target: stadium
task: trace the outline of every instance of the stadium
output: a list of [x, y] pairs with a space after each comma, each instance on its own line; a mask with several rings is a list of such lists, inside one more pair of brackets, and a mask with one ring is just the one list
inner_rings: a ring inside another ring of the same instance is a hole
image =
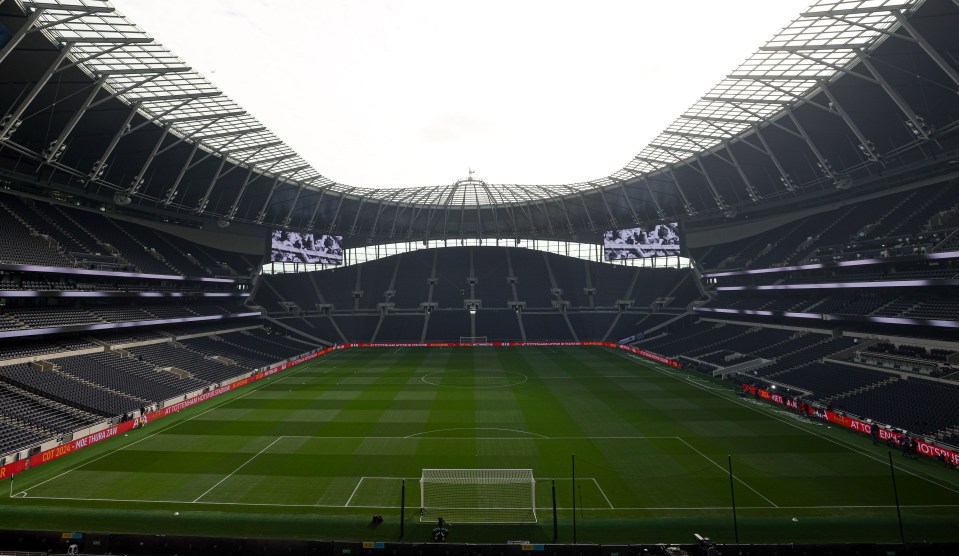
[[592, 181], [554, 185], [493, 184], [472, 174], [439, 186], [364, 188], [329, 179], [237, 102], [105, 0], [0, 0], [0, 554], [407, 554], [930, 554], [959, 554], [959, 3], [955, 0], [817, 0], [734, 68], [617, 171]]

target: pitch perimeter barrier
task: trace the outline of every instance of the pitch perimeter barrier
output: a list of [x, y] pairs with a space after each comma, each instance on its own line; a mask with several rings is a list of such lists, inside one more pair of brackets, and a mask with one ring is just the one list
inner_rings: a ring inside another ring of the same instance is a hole
[[619, 348], [634, 354], [675, 368], [682, 368], [682, 362], [648, 351], [623, 344], [608, 342], [577, 342], [573, 341], [561, 342], [531, 341], [494, 341], [481, 343], [473, 342], [441, 342], [397, 343], [393, 342], [387, 343], [356, 343], [344, 344], [345, 347], [479, 347], [483, 346], [498, 347], [512, 347], [535, 346], [545, 347], [574, 346], [595, 346], [611, 348]]
[[639, 356], [665, 364], [675, 368], [682, 368], [682, 363], [666, 357], [631, 346], [608, 342], [545, 342], [500, 341], [483, 343], [467, 342], [389, 343], [351, 343], [336, 345], [280, 364], [258, 373], [174, 404], [168, 405], [157, 410], [117, 424], [0, 467], [0, 481], [28, 470], [33, 467], [44, 464], [144, 425], [263, 379], [297, 365], [340, 349], [356, 347], [474, 347], [489, 346], [493, 347], [554, 346], [593, 346], [622, 349]]
[[[757, 398], [769, 401], [795, 410], [800, 413], [824, 420], [864, 434], [871, 435], [873, 427], [877, 428], [877, 437], [884, 442], [894, 441], [897, 445], [903, 438], [912, 438], [905, 434], [899, 433], [891, 429], [883, 428], [874, 423], [869, 423], [850, 416], [841, 414], [819, 406], [800, 401], [795, 398], [774, 393], [750, 384], [742, 383], [742, 391]], [[941, 460], [945, 455], [953, 466], [959, 465], [959, 452], [929, 443], [916, 437], [917, 452], [926, 456]]]
[[288, 361], [232, 383], [132, 419], [73, 440], [51, 449], [27, 457], [0, 467], [0, 481], [38, 466], [60, 458], [76, 451], [122, 434], [156, 420], [173, 414], [223, 394], [248, 385], [305, 362], [348, 346], [334, 346]]

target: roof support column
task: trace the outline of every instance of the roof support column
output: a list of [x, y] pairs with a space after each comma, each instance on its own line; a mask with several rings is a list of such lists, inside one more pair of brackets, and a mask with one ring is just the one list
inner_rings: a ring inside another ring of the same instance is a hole
[[355, 236], [358, 229], [357, 227], [362, 208], [365, 203], [367, 196], [360, 196], [360, 202], [356, 212], [352, 223], [349, 228], [348, 233], [350, 237]]
[[[168, 206], [171, 204], [186, 173], [188, 171], [208, 158], [213, 155], [213, 152], [208, 153], [196, 163], [191, 163], [202, 141], [197, 141], [195, 144], [176, 179], [164, 198], [163, 205]], [[231, 144], [240, 138], [243, 134], [238, 134], [219, 148], [221, 149]], [[217, 171], [217, 178], [224, 165], [226, 161], [226, 156], [221, 157], [221, 163]]]
[[169, 132], [170, 126], [165, 125], [161, 134], [154, 146], [151, 152], [138, 173], [133, 179], [130, 186], [124, 194], [128, 198], [136, 194], [144, 182], [144, 175], [157, 155], [161, 146]]
[[724, 140], [723, 143], [733, 165], [736, 169], [744, 183], [747, 193], [752, 201], [758, 201], [760, 197], [758, 192], [750, 181], [732, 150], [731, 146], [728, 140]]
[[0, 122], [0, 143], [9, 139], [17, 128], [22, 123], [21, 118], [29, 106], [34, 101], [53, 74], [73, 48], [76, 43], [67, 43], [60, 51], [51, 64], [23, 100], [18, 107], [4, 116]]
[[905, 100], [888, 82], [876, 69], [868, 57], [862, 50], [857, 49], [854, 51], [856, 56], [867, 70], [871, 73], [877, 82], [890, 98], [905, 115], [908, 118], [911, 129], [918, 139], [929, 140], [931, 130], [923, 118], [917, 115]]
[[640, 220], [633, 206], [626, 189], [625, 185], [625, 181], [620, 180], [616, 179], [619, 183], [624, 198], [629, 209], [634, 223], [639, 224]]
[[327, 229], [327, 234], [332, 234], [335, 230], [338, 224], [337, 220], [346, 197], [345, 191], [341, 196], [336, 210], [330, 223]]
[[326, 192], [328, 188], [324, 187], [321, 191], [319, 200], [315, 203], [313, 211], [309, 220], [306, 227], [309, 230], [313, 230], [315, 224], [315, 220], [319, 209], [321, 205]]
[[860, 149], [868, 158], [874, 162], [879, 162], [878, 153], [873, 142], [868, 141], [839, 102], [829, 89], [826, 82], [822, 81], [819, 86], [829, 100], [832, 106], [857, 138], [860, 142], [859, 145]]
[[679, 193], [684, 205], [684, 209], [688, 216], [696, 215], [696, 212], [682, 188], [674, 172], [673, 165], [669, 164], [667, 167], [668, 172], [673, 181], [674, 186]]
[[44, 160], [49, 163], [59, 158], [62, 153], [63, 147], [66, 140], [85, 113], [89, 108], [106, 81], [105, 76], [94, 83], [90, 92], [80, 107], [73, 115], [56, 140], [51, 143], [44, 153]]
[[107, 161], [123, 136], [128, 132], [128, 128], [139, 109], [139, 103], [134, 103], [124, 121], [120, 126], [102, 155], [95, 163], [88, 176], [86, 183], [95, 182], [101, 178], [104, 173], [107, 166]]
[[[754, 130], [756, 135], [762, 145], [766, 155], [770, 158], [774, 165], [780, 173], [780, 179], [785, 188], [790, 192], [795, 192], [796, 188], [791, 176], [785, 170], [778, 158], [773, 151], [762, 133], [758, 125], [755, 125]], [[750, 143], [744, 141], [745, 145]]]
[[45, 10], [42, 8], [38, 8], [26, 18], [26, 20], [19, 30], [11, 37], [9, 41], [0, 51], [0, 65], [4, 60], [10, 54], [32, 29], [34, 25], [43, 14]]
[[830, 163], [820, 152], [796, 117], [791, 109], [787, 108], [786, 113], [818, 161], [818, 166], [825, 176], [835, 182], [837, 181], [837, 177]]
[[[955, 85], [959, 86], [959, 74], [932, 46], [918, 30], [908, 21], [908, 18], [898, 11], [891, 12], [901, 26], [915, 41], [922, 49], [943, 71], [953, 82]], [[959, 7], [959, 1], [954, 0], [957, 4]]]

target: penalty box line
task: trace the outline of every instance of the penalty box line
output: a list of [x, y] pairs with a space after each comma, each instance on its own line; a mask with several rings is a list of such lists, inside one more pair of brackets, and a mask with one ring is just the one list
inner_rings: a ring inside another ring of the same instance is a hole
[[[30, 500], [50, 500], [84, 502], [106, 502], [142, 504], [192, 504], [187, 500], [121, 499], [117, 498], [97, 498], [42, 496], [29, 496]], [[699, 506], [695, 507], [621, 507], [615, 508], [577, 507], [577, 510], [590, 511], [689, 511], [702, 512], [731, 510], [731, 506]], [[228, 502], [204, 501], [195, 503], [199, 505], [220, 506], [302, 508], [344, 509], [343, 505], [247, 502]], [[829, 510], [852, 509], [893, 509], [896, 505], [836, 505], [832, 506], [781, 506], [777, 508], [766, 506], [736, 506], [741, 510]], [[900, 507], [908, 509], [959, 509], [959, 504], [927, 504], [925, 505], [901, 505]], [[354, 505], [348, 509], [399, 509], [399, 506]], [[557, 510], [568, 510], [572, 508], [558, 507]], [[550, 509], [547, 507], [537, 507], [537, 509]]]
[[[735, 398], [730, 398], [689, 380], [690, 385], [729, 402], [752, 411], [818, 438], [883, 465], [885, 465], [885, 460], [844, 440], [811, 430], [789, 422], [772, 412], [773, 406], [753, 406]], [[937, 480], [904, 467], [897, 467], [900, 471], [936, 486], [955, 493], [959, 492], [954, 486]], [[682, 378], [660, 368], [650, 362], [637, 358], [629, 358], [625, 354], [615, 353], [619, 356], [631, 362], [641, 364], [646, 368], [676, 380], [686, 382]]]
[[[395, 477], [373, 476], [361, 476], [358, 481], [352, 492], [346, 502], [342, 507], [348, 507], [359, 490], [364, 480], [391, 480], [400, 481], [404, 480], [419, 481], [418, 477]], [[615, 510], [615, 507], [596, 478], [592, 477], [582, 477], [577, 480], [588, 481], [592, 481], [603, 498], [611, 510]], [[534, 477], [536, 482], [557, 481], [572, 481], [572, 478], [566, 477], [554, 478], [556, 477]], [[592, 510], [607, 509], [605, 508], [591, 508], [587, 507], [582, 509]], [[567, 508], [558, 508], [562, 510]]]
[[[161, 434], [203, 415], [230, 404], [258, 391], [268, 385], [283, 381], [306, 369], [315, 367], [343, 353], [341, 351], [319, 360], [301, 366], [284, 375], [280, 376], [274, 381], [265, 380], [259, 381], [263, 384], [255, 384], [249, 387], [249, 390], [233, 398], [222, 400], [212, 399], [210, 407], [185, 419], [166, 425], [161, 421], [159, 425], [159, 429], [139, 439], [111, 450], [99, 456], [81, 463], [54, 476], [30, 486], [17, 494], [21, 497], [27, 497], [27, 492], [42, 485], [61, 478], [70, 473], [109, 456]], [[194, 407], [202, 407], [202, 403]]]

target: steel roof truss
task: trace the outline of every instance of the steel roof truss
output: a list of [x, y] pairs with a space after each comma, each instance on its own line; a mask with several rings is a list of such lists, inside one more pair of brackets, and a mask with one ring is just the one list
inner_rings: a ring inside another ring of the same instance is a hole
[[107, 161], [123, 136], [128, 133], [129, 126], [139, 109], [139, 105], [135, 103], [131, 107], [125, 120], [119, 127], [102, 155], [95, 163], [89, 174], [85, 183], [96, 182], [101, 178], [107, 166]]
[[[762, 144], [764, 152], [770, 159], [779, 172], [780, 174], [780, 180], [784, 187], [790, 192], [796, 192], [796, 187], [791, 176], [784, 168], [757, 125], [754, 128], [755, 134]], [[742, 141], [746, 144], [752, 146], [748, 142]]]
[[651, 187], [647, 176], [643, 176], [642, 180], [653, 203], [658, 217], [662, 220], [666, 220], [666, 214], [656, 198], [653, 192]]
[[52, 76], [55, 70], [63, 61], [74, 47], [74, 43], [69, 43], [61, 49], [61, 50], [20, 104], [13, 111], [6, 114], [0, 122], [0, 143], [9, 139], [12, 135], [13, 131], [20, 125], [23, 114], [36, 98]]
[[859, 141], [859, 150], [870, 160], [874, 162], [879, 162], [878, 153], [873, 142], [866, 139], [862, 132], [844, 109], [835, 96], [834, 96], [825, 82], [823, 82], [820, 87], [823, 93], [829, 100], [831, 105], [834, 109], [834, 113], [838, 114], [857, 138]]
[[313, 210], [307, 224], [306, 229], [310, 230], [314, 230], [316, 216], [321, 205], [326, 192], [329, 188], [321, 188], [320, 193], [320, 197], [314, 205]]
[[45, 10], [42, 8], [38, 8], [26, 18], [26, 20], [19, 30], [9, 38], [7, 44], [0, 48], [0, 65], [5, 59], [25, 37], [29, 33], [31, 32], [34, 25], [43, 14]]
[[723, 143], [733, 165], [742, 179], [748, 195], [752, 201], [758, 201], [760, 198], [758, 191], [752, 184], [735, 155], [728, 140]]
[[62, 154], [64, 143], [75, 128], [82, 117], [91, 106], [95, 98], [107, 80], [102, 78], [93, 84], [89, 93], [79, 108], [75, 111], [66, 125], [57, 138], [47, 148], [44, 153], [44, 158], [45, 162], [49, 163], [59, 158]]
[[890, 98], [909, 120], [912, 123], [911, 130], [919, 139], [928, 140], [930, 131], [924, 120], [919, 116], [915, 112], [906, 101], [888, 82], [878, 71], [864, 52], [857, 50], [856, 56], [868, 71], [874, 76], [875, 80]]
[[[180, 184], [186, 173], [206, 160], [215, 154], [215, 151], [206, 152], [200, 160], [193, 162], [192, 161], [201, 144], [200, 142], [196, 142], [173, 184], [167, 192], [162, 205], [169, 206], [177, 192]], [[224, 147], [230, 144], [238, 139], [241, 135], [237, 135], [225, 144]], [[227, 159], [222, 156], [220, 169]]]
[[327, 228], [327, 233], [332, 234], [336, 229], [338, 225], [338, 221], [339, 215], [345, 199], [347, 194], [341, 194], [336, 210]]
[[125, 193], [128, 198], [136, 194], [144, 182], [144, 175], [158, 154], [160, 147], [166, 138], [170, 130], [169, 126], [164, 126], [161, 134], [143, 165], [138, 173], [133, 179], [130, 186]]
[[[157, 155], [161, 155], [180, 144], [188, 140], [212, 125], [219, 120], [211, 120], [199, 128], [198, 128], [188, 135], [176, 137], [176, 140], [169, 145], [163, 148], [157, 152]], [[171, 128], [171, 124], [168, 123], [164, 125], [165, 130]]]
[[667, 170], [673, 182], [675, 188], [679, 194], [683, 201], [684, 209], [689, 216], [693, 216], [696, 212], [693, 206], [690, 202], [676, 176], [672, 165], [668, 165]]
[[[943, 56], [939, 54], [925, 38], [908, 20], [901, 12], [896, 11], [892, 13], [903, 29], [908, 33], [913, 41], [920, 46], [920, 47], [952, 81], [954, 85], [959, 85], [959, 73], [947, 62]], [[894, 35], [904, 38], [902, 35]]]
[[[200, 199], [197, 203], [195, 212], [200, 215], [206, 210], [206, 206], [210, 201], [210, 194], [213, 193], [213, 189], [218, 181], [238, 168], [248, 160], [255, 156], [266, 147], [262, 147], [258, 150], [253, 152], [238, 164], [234, 164], [231, 168], [224, 173], [223, 168], [227, 161], [227, 156], [220, 156], [220, 164], [217, 168], [213, 178]], [[244, 182], [250, 177], [250, 172], [254, 171], [252, 165]]]
[[367, 200], [367, 196], [361, 196], [359, 205], [355, 213], [353, 221], [350, 226], [348, 231], [349, 237], [354, 237], [358, 231], [358, 223], [359, 219], [363, 206]]

